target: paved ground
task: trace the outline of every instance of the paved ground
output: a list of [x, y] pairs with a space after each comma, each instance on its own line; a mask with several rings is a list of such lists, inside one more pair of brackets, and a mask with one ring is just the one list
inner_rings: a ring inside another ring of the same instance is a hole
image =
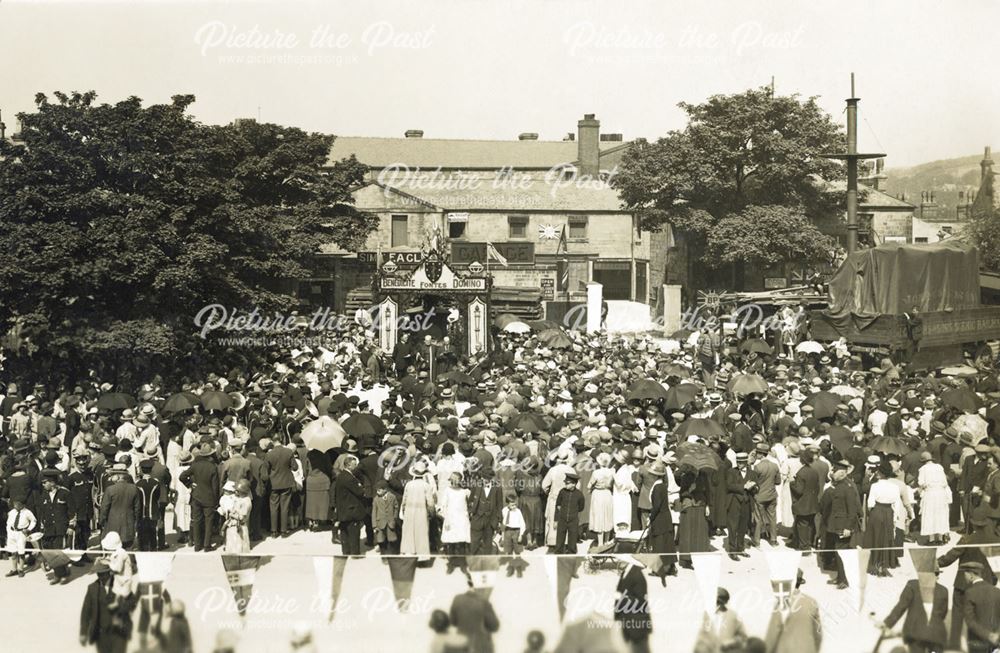
[[[462, 574], [447, 574], [441, 558], [429, 569], [417, 569], [411, 612], [401, 614], [394, 605], [389, 570], [376, 555], [349, 561], [344, 575], [341, 610], [330, 623], [316, 602], [319, 590], [312, 556], [339, 552], [329, 544], [329, 533], [298, 533], [290, 538], [263, 542], [253, 552], [275, 556], [258, 571], [254, 592], [255, 602], [245, 620], [236, 615], [221, 561], [217, 554], [195, 554], [184, 548], [177, 553], [166, 587], [186, 602], [197, 651], [210, 651], [219, 628], [235, 628], [242, 640], [238, 651], [259, 652], [285, 651], [292, 624], [302, 621], [312, 622], [319, 650], [381, 653], [428, 650], [431, 637], [427, 624], [431, 609], [447, 609], [453, 597], [466, 589]], [[80, 577], [85, 569], [74, 568], [73, 581], [66, 586], [50, 587], [41, 571], [30, 572], [25, 578], [0, 578], [0, 632], [4, 632], [2, 650], [12, 652], [67, 651], [80, 650], [77, 640], [79, 609], [90, 575]], [[894, 603], [906, 579], [914, 577], [908, 556], [891, 578], [868, 577], [862, 613], [855, 611], [848, 591], [839, 591], [826, 583], [827, 577], [818, 570], [815, 557], [804, 557], [802, 565], [807, 581], [805, 591], [820, 602], [825, 635], [823, 651], [871, 652], [878, 635], [869, 612], [882, 619]], [[544, 632], [553, 648], [560, 631], [554, 591], [540, 557], [531, 556], [524, 578], [507, 578], [502, 568], [491, 597], [502, 624], [496, 639], [498, 653], [521, 651], [528, 632], [536, 627]], [[650, 599], [654, 609], [653, 651], [692, 651], [701, 621], [703, 603], [692, 571], [682, 570], [662, 588], [657, 578], [650, 578]], [[749, 559], [737, 563], [722, 555], [721, 584], [732, 592], [732, 607], [741, 615], [751, 635], [763, 636], [770, 613], [771, 592], [764, 552], [756, 549]], [[595, 610], [610, 614], [617, 572], [580, 570], [569, 595], [568, 622]], [[954, 566], [945, 570], [940, 581], [950, 588], [956, 571]], [[0, 574], [6, 573], [10, 563], [0, 561]], [[138, 641], [129, 650], [139, 650]]]

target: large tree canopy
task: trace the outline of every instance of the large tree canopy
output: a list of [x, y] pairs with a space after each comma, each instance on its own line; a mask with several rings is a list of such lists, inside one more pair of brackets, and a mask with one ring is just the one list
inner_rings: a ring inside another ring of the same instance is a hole
[[[827, 216], [838, 209], [842, 194], [831, 192], [827, 183], [844, 177], [842, 165], [818, 155], [843, 150], [844, 138], [837, 126], [812, 98], [803, 101], [796, 96], [773, 96], [768, 89], [756, 89], [737, 94], [711, 96], [704, 104], [680, 104], [689, 117], [687, 126], [653, 142], [637, 141], [624, 157], [620, 172], [612, 180], [626, 206], [638, 214], [643, 229], [654, 231], [668, 223], [693, 237], [702, 247], [740, 232], [739, 224], [764, 215], [762, 207], [788, 207], [804, 219], [788, 223], [790, 212], [777, 213], [771, 224], [789, 223], [786, 228], [768, 230], [777, 239], [766, 243], [758, 233], [754, 249], [761, 253], [771, 248], [796, 256], [815, 248], [784, 248], [781, 241], [792, 226], [808, 232], [808, 240], [818, 241], [822, 238], [809, 219]], [[734, 254], [724, 258], [714, 257], [704, 261], [711, 265], [741, 260]], [[775, 262], [773, 256], [761, 256], [759, 260]], [[762, 209], [747, 214], [749, 206]]]
[[321, 243], [334, 242], [345, 248], [356, 248], [376, 225], [374, 216], [354, 211], [350, 190], [361, 182], [365, 168], [352, 158], [327, 167], [327, 157], [334, 137], [253, 121], [240, 121], [224, 126], [199, 124], [186, 111], [195, 98], [175, 95], [170, 104], [146, 106], [135, 96], [115, 104], [97, 104], [94, 92], [36, 96], [37, 111], [20, 115], [23, 143], [0, 142], [0, 329], [30, 334], [33, 347], [80, 365], [109, 354], [170, 355], [183, 351], [197, 312], [208, 304], [276, 310], [292, 307], [295, 298], [281, 292], [273, 280], [306, 277]]

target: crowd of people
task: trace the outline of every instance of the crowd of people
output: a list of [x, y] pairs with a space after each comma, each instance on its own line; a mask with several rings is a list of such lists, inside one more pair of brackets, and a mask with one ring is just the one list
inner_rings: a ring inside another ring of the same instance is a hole
[[[9, 575], [22, 576], [42, 559], [54, 583], [67, 582], [67, 561], [51, 564], [32, 550], [115, 548], [144, 552], [189, 545], [195, 551], [248, 552], [261, 539], [287, 537], [299, 529], [328, 530], [344, 554], [448, 555], [456, 567], [466, 555], [501, 553], [513, 557], [507, 575], [524, 573], [523, 549], [568, 553], [643, 549], [662, 557], [650, 570], [662, 579], [691, 564], [691, 555], [713, 550], [712, 537], [724, 535], [724, 549], [735, 562], [763, 541], [819, 552], [818, 562], [840, 589], [849, 583], [835, 548], [870, 548], [869, 574], [884, 576], [899, 566], [904, 541], [944, 545], [956, 529], [974, 542], [993, 542], [1000, 531], [1000, 450], [996, 447], [1000, 400], [996, 369], [962, 369], [951, 376], [853, 352], [846, 343], [766, 342], [702, 332], [674, 340], [565, 331], [496, 330], [492, 351], [464, 358], [444, 343], [403, 339], [390, 355], [380, 350], [374, 333], [357, 323], [331, 349], [269, 350], [250, 364], [168, 384], [158, 376], [135, 389], [94, 378], [64, 384], [11, 380], [0, 404], [3, 439], [0, 498], [8, 521], [0, 536], [13, 562]], [[340, 423], [345, 435], [338, 446], [310, 450], [302, 430], [324, 415]]]

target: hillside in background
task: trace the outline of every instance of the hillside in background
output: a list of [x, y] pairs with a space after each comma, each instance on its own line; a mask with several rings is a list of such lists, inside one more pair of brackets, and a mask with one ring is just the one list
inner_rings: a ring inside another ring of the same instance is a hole
[[915, 205], [919, 205], [922, 191], [933, 191], [942, 215], [954, 214], [959, 202], [958, 197], [959, 192], [978, 191], [980, 179], [980, 165], [983, 155], [980, 153], [969, 156], [935, 161], [905, 168], [886, 168], [885, 173], [889, 178], [883, 182], [882, 190], [894, 196], [905, 194], [905, 199]]

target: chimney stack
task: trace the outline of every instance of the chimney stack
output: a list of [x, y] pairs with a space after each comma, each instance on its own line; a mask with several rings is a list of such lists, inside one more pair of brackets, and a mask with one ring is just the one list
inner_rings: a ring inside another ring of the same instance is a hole
[[422, 138], [425, 133], [421, 130], [415, 129], [405, 130], [405, 137], [409, 139], [410, 138]]
[[585, 114], [582, 120], [578, 120], [578, 173], [595, 179], [599, 173], [599, 130], [600, 124], [593, 114]]
[[521, 133], [517, 138], [521, 141], [534, 141], [538, 140], [538, 133]]
[[992, 173], [992, 166], [993, 162], [991, 156], [991, 147], [986, 145], [984, 152], [984, 157], [981, 163], [981, 182], [985, 181], [988, 176]]

